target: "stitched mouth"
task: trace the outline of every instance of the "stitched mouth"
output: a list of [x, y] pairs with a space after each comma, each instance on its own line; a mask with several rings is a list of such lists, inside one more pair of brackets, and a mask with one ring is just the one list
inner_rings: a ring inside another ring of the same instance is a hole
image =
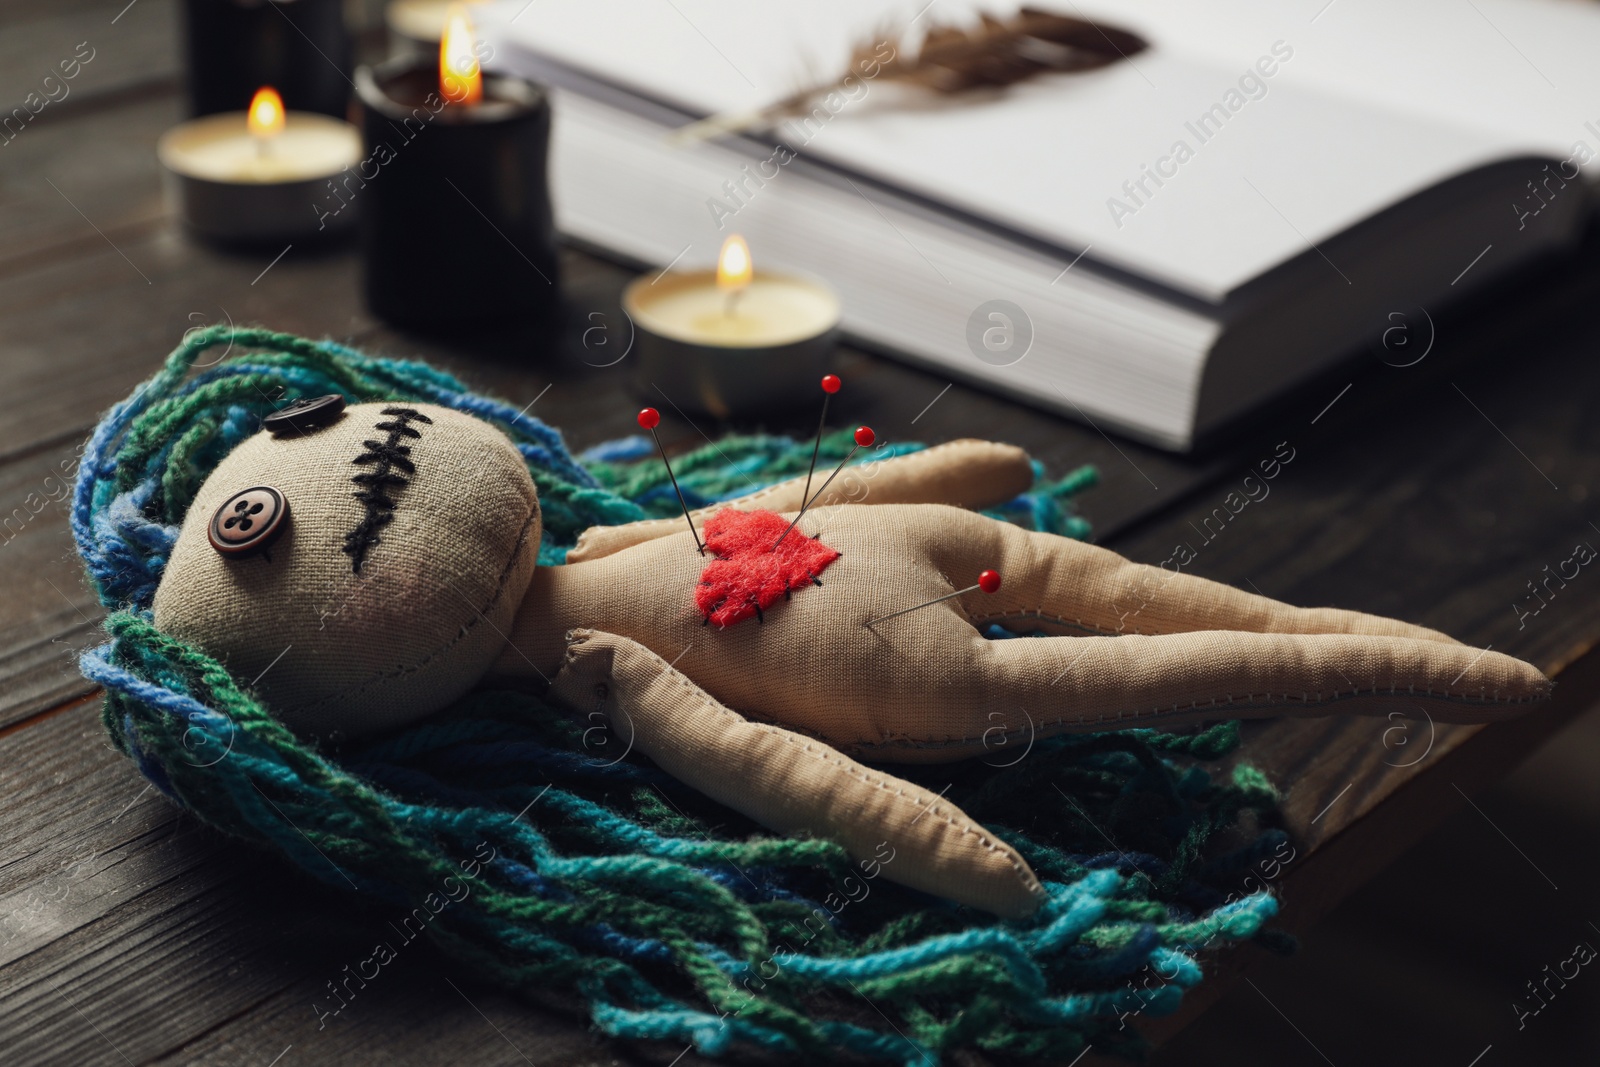
[[353, 495], [363, 504], [364, 515], [356, 527], [345, 535], [342, 551], [352, 558], [353, 573], [359, 574], [368, 554], [382, 541], [381, 532], [392, 522], [397, 504], [393, 494], [407, 486], [416, 468], [410, 456], [412, 447], [402, 442], [422, 436], [412, 423], [431, 424], [432, 420], [414, 409], [401, 407], [386, 407], [380, 413], [391, 418], [375, 424], [375, 429], [386, 432], [384, 440], [369, 439], [363, 441], [364, 451], [352, 460], [352, 464], [366, 468], [350, 479], [359, 487]]

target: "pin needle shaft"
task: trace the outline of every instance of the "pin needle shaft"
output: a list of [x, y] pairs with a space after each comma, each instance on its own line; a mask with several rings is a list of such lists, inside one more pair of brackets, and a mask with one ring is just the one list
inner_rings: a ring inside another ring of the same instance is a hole
[[813, 501], [821, 497], [833, 480], [861, 447], [870, 446], [875, 440], [874, 432], [868, 427], [862, 426], [855, 431], [855, 444], [851, 450], [830, 475], [820, 488], [815, 496], [808, 499], [803, 499], [801, 508], [796, 517], [773, 544], [772, 551], [776, 549], [795, 527], [803, 516]]
[[686, 500], [677, 482], [666, 453], [657, 433], [656, 428], [660, 420], [659, 411], [648, 407], [640, 411], [637, 421], [640, 426], [650, 431], [659, 451], [693, 537], [696, 543], [698, 552], [704, 556], [705, 547], [698, 535]]
[[979, 589], [986, 593], [992, 593], [1000, 589], [1001, 579], [997, 571], [985, 570], [980, 575], [977, 583], [910, 607], [868, 620], [864, 625], [868, 627], [963, 595]]

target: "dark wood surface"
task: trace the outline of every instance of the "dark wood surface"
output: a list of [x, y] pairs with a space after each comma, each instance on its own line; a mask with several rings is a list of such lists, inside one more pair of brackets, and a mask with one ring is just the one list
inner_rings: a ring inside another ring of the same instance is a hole
[[[363, 907], [207, 830], [163, 801], [107, 743], [74, 657], [97, 638], [100, 615], [68, 537], [63, 482], [98, 414], [151, 373], [188, 327], [224, 320], [334, 338], [380, 353], [430, 359], [519, 404], [546, 392], [534, 410], [581, 447], [633, 430], [621, 368], [589, 368], [576, 327], [552, 351], [525, 337], [426, 339], [399, 334], [373, 319], [361, 303], [353, 253], [292, 249], [268, 271], [273, 254], [228, 254], [192, 244], [175, 230], [161, 203], [153, 142], [180, 115], [169, 2], [141, 0], [123, 12], [74, 0], [45, 7], [0, 2], [0, 103], [18, 99], [83, 39], [98, 51], [67, 99], [46, 108], [0, 155], [0, 662], [0, 1060], [21, 1063], [670, 1063], [683, 1049], [602, 1042], [556, 1005], [531, 1005], [488, 989], [419, 943], [344, 1015], [320, 1030], [310, 1003], [346, 963], [364, 956], [380, 922]], [[1020, 443], [1058, 472], [1092, 462], [1104, 479], [1081, 503], [1100, 540], [1137, 560], [1161, 562], [1181, 540], [1198, 550], [1196, 573], [1297, 603], [1330, 604], [1404, 617], [1536, 662], [1560, 682], [1555, 706], [1516, 724], [1471, 729], [1381, 720], [1279, 720], [1249, 725], [1242, 754], [1282, 785], [1299, 855], [1282, 876], [1288, 927], [1302, 930], [1593, 702], [1600, 691], [1600, 597], [1586, 590], [1587, 572], [1521, 628], [1511, 606], [1579, 541], [1600, 541], [1589, 487], [1600, 487], [1600, 359], [1584, 306], [1600, 275], [1593, 246], [1580, 262], [1539, 274], [1479, 309], [1441, 319], [1434, 351], [1417, 367], [1360, 366], [1342, 388], [1266, 411], [1251, 432], [1200, 458], [1171, 457], [956, 385], [918, 419], [948, 381], [848, 349], [839, 363], [850, 384], [836, 417], [868, 421], [891, 440], [986, 436]], [[626, 269], [569, 249], [563, 263], [573, 319], [615, 321]], [[1286, 440], [1296, 453], [1271, 490], [1208, 541], [1195, 530], [1256, 462]], [[1151, 1029], [1164, 1037], [1205, 1007], [1252, 958], [1235, 952], [1179, 1019]], [[725, 428], [668, 418], [670, 444], [686, 448]], [[767, 428], [809, 434], [807, 411]]]

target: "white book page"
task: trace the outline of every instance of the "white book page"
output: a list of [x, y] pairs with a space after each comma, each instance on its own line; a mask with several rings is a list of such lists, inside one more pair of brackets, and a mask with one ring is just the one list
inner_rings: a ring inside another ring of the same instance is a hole
[[[1066, 14], [1083, 11], [1145, 35], [1152, 48], [1099, 72], [1041, 78], [999, 94], [919, 101], [866, 78], [810, 124], [784, 124], [775, 136], [797, 150], [1076, 253], [1088, 248], [1090, 255], [1211, 301], [1390, 205], [1463, 171], [1518, 153], [1528, 145], [1486, 125], [1442, 121], [1293, 76], [1309, 39], [1331, 10], [1295, 40], [1273, 34], [1274, 20], [1228, 26], [1234, 44], [1192, 28], [1205, 19], [1180, 20], [1165, 6], [1145, 0], [1105, 13], [1093, 6], [1055, 5]], [[753, 4], [739, 0], [537, 0], [508, 0], [484, 23], [488, 39], [533, 51], [699, 113], [749, 109], [782, 97], [809, 80], [841, 71], [852, 44], [871, 39], [873, 25], [905, 25], [920, 7], [880, 0], [812, 0]], [[921, 18], [952, 20], [971, 5], [939, 0]], [[717, 199], [737, 207], [724, 190], [707, 188], [707, 211]]]
[[1573, 162], [1594, 174], [1600, 167], [1600, 35], [1600, 4], [1576, 0], [1262, 0], [1119, 0], [1118, 9], [1182, 38], [1187, 48], [1226, 64], [1245, 60], [1241, 27], [1293, 42], [1297, 57], [1284, 71], [1284, 80], [1434, 120], [1488, 129], [1519, 144], [1529, 153], [1567, 159], [1578, 141], [1587, 147]]

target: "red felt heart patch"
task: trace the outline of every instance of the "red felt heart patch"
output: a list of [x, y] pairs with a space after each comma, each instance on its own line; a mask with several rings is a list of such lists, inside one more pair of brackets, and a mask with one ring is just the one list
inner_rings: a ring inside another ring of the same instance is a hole
[[695, 596], [696, 606], [709, 621], [723, 628], [753, 616], [758, 617], [781, 598], [786, 598], [795, 590], [819, 583], [818, 577], [840, 554], [794, 528], [774, 547], [790, 522], [774, 512], [726, 509], [713, 516], [705, 525], [705, 545], [717, 558], [704, 568]]

